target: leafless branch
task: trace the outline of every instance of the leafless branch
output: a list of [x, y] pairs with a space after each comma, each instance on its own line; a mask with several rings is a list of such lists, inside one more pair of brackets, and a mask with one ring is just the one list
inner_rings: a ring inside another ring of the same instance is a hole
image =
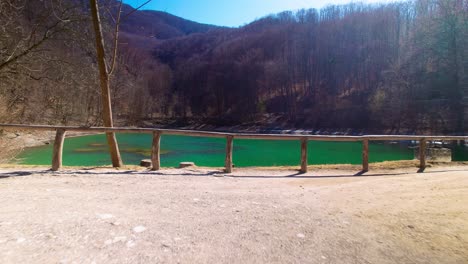
[[124, 21], [124, 20], [135, 12], [137, 11], [152, 1], [153, 0], [147, 0], [147, 1], [133, 10], [127, 14], [122, 18], [122, 21]]
[[111, 65], [109, 72], [109, 76], [112, 76], [113, 73], [115, 68], [116, 62], [117, 53], [118, 49], [119, 31], [121, 16], [122, 8], [123, 4], [123, 0], [120, 0], [120, 2], [118, 10], [117, 19], [115, 24], [114, 35], [114, 40], [113, 53]]

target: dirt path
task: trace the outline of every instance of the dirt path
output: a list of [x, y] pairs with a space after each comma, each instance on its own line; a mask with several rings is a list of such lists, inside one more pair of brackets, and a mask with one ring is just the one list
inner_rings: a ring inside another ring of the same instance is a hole
[[356, 172], [335, 170], [322, 170], [303, 175], [290, 171], [241, 170], [229, 175], [209, 170], [164, 170], [160, 173], [106, 170], [72, 170], [56, 173], [40, 169], [0, 169], [0, 263], [380, 263], [468, 263], [468, 166], [429, 168], [425, 174], [415, 174], [416, 169], [374, 171], [364, 176], [352, 176]]

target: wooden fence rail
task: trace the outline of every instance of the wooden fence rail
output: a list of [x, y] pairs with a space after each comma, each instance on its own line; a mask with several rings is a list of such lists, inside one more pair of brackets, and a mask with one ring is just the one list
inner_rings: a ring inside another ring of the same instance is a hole
[[352, 136], [328, 135], [288, 134], [262, 134], [240, 133], [215, 132], [188, 130], [145, 128], [93, 127], [71, 126], [26, 125], [16, 124], [0, 124], [0, 128], [6, 129], [39, 130], [56, 131], [56, 135], [54, 143], [52, 162], [52, 170], [56, 171], [60, 169], [62, 165], [62, 155], [65, 136], [67, 131], [82, 132], [90, 132], [103, 133], [107, 132], [124, 133], [147, 133], [153, 135], [152, 152], [151, 158], [153, 166], [152, 170], [160, 170], [160, 147], [161, 135], [182, 135], [200, 137], [205, 137], [226, 138], [226, 147], [225, 170], [228, 174], [232, 172], [233, 164], [232, 160], [233, 150], [233, 142], [234, 138], [243, 139], [282, 140], [297, 140], [301, 142], [300, 163], [301, 166], [300, 171], [305, 174], [308, 170], [307, 155], [308, 141], [358, 141], [362, 142], [362, 171], [366, 173], [369, 169], [369, 141], [401, 141], [406, 140], [415, 141], [419, 141], [420, 171], [424, 170], [426, 166], [426, 145], [427, 141], [438, 140], [468, 140], [468, 136], [432, 136], [410, 135], [374, 135]]

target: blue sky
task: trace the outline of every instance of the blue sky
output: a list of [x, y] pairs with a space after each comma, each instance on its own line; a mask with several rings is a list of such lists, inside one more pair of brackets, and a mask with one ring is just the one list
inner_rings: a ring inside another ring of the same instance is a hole
[[[320, 8], [329, 4], [344, 4], [352, 1], [350, 0], [154, 0], [147, 5], [142, 9], [150, 9], [164, 11], [197, 22], [225, 26], [237, 27], [251, 22], [266, 15], [278, 13], [287, 10], [296, 10], [304, 8]], [[145, 0], [124, 0], [124, 2], [136, 7], [145, 2]], [[371, 3], [378, 2], [389, 2], [389, 0], [364, 0], [359, 2]]]

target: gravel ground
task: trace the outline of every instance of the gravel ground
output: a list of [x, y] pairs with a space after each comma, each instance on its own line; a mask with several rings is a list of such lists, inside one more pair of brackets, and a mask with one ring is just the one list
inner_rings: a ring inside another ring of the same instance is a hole
[[416, 169], [376, 170], [360, 176], [353, 176], [356, 171], [334, 170], [321, 170], [299, 175], [296, 171], [251, 169], [239, 170], [231, 175], [208, 169], [169, 169], [156, 173], [144, 171], [119, 171], [110, 169], [76, 170], [69, 169], [56, 173], [39, 168], [0, 168], [0, 263], [420, 263], [468, 263], [468, 166], [432, 167], [423, 174], [416, 174]]

